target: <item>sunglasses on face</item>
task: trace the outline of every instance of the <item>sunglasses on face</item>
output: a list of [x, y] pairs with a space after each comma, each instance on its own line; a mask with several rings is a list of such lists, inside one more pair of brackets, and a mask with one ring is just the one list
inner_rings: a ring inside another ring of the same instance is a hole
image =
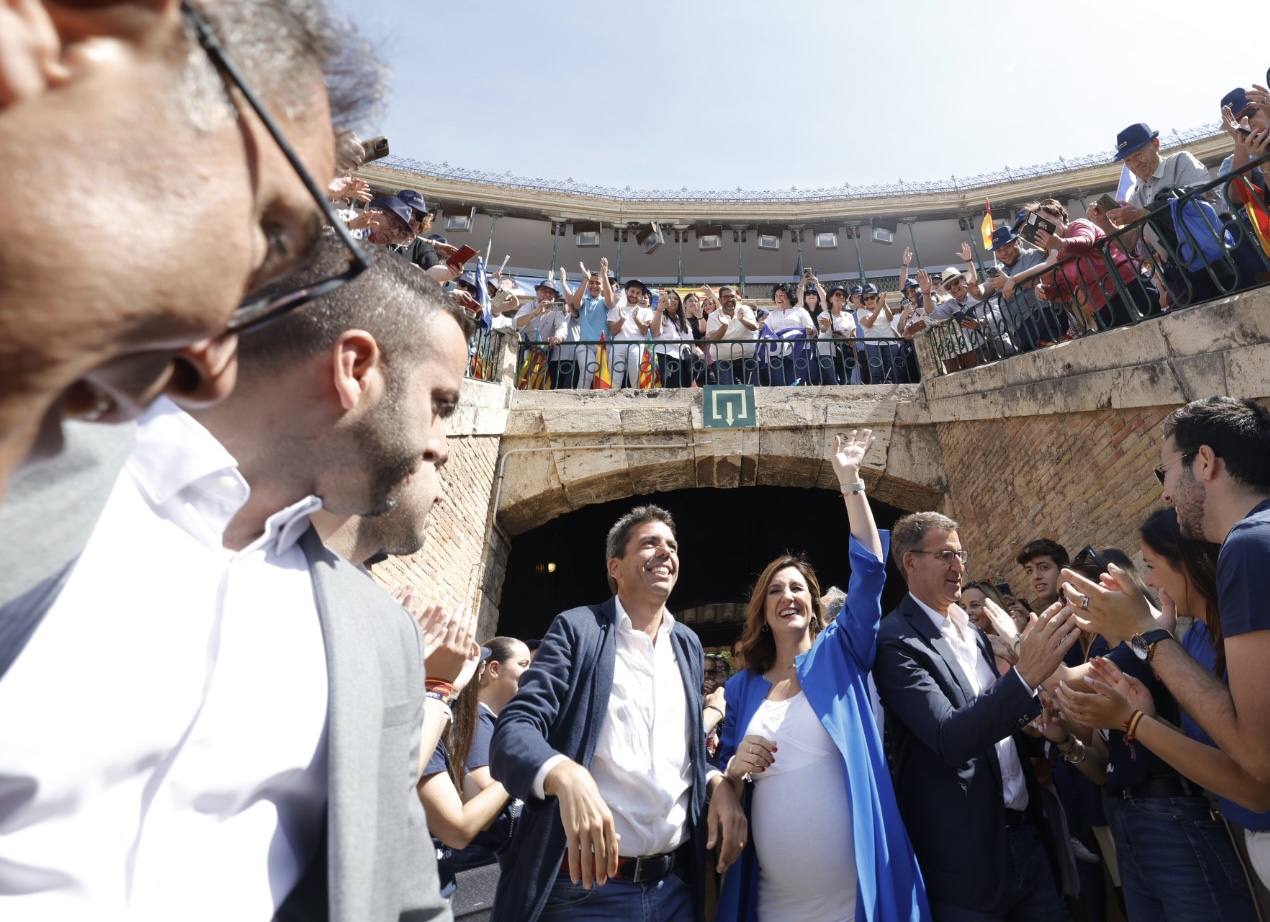
[[1165, 476], [1168, 469], [1179, 459], [1188, 466], [1194, 459], [1197, 453], [1193, 451], [1180, 454], [1164, 464], [1152, 470], [1159, 482], [1162, 486], [1165, 480]]

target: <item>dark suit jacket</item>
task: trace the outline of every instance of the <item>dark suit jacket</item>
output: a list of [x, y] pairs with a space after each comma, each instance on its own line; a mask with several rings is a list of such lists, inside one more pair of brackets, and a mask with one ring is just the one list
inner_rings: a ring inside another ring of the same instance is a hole
[[[920, 864], [931, 900], [983, 911], [994, 910], [1008, 872], [1002, 777], [994, 743], [1019, 731], [1040, 713], [1041, 704], [1015, 676], [1007, 675], [976, 697], [956, 659], [955, 652], [909, 594], [882, 622], [873, 677], [887, 713], [886, 725], [894, 753], [893, 773], [898, 803]], [[1027, 741], [1016, 738], [1029, 795], [1028, 812], [1038, 819], [1041, 801], [1029, 764]], [[982, 657], [992, 665], [992, 652], [984, 634], [973, 627]]]
[[[502, 869], [492, 919], [496, 922], [532, 922], [540, 916], [565, 853], [566, 841], [555, 797], [542, 800], [533, 796], [532, 783], [540, 767], [557, 752], [589, 768], [607, 710], [614, 675], [616, 607], [612, 598], [601, 604], [573, 609], [556, 617], [535, 656], [532, 667], [522, 676], [517, 697], [500, 713], [491, 746], [491, 773], [510, 793], [526, 802]], [[695, 860], [687, 882], [694, 892], [698, 920], [703, 918], [706, 763], [702, 717], [703, 650], [694, 632], [676, 620], [670, 636], [685, 687], [690, 729], [686, 743], [694, 771], [688, 818]]]
[[420, 922], [452, 919], [449, 903], [440, 896], [435, 852], [416, 790], [424, 681], [422, 638], [410, 617], [387, 593], [364, 574], [328, 550], [311, 528], [300, 541], [309, 566], [324, 637], [328, 676], [328, 800], [325, 833], [304, 876], [279, 911], [279, 920], [333, 920], [337, 922]]

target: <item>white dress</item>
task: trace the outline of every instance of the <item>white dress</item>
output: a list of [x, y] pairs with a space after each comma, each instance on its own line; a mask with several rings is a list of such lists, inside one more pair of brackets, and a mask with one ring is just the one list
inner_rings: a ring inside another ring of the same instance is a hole
[[785, 701], [764, 700], [746, 728], [745, 735], [756, 734], [775, 741], [778, 750], [772, 765], [754, 778], [751, 818], [751, 833], [760, 865], [758, 922], [854, 922], [857, 886], [851, 816], [841, 755], [801, 691]]

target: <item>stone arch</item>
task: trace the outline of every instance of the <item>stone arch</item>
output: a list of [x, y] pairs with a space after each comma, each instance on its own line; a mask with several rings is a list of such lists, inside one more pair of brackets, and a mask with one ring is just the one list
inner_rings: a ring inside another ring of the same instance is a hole
[[850, 396], [816, 388], [757, 392], [759, 428], [742, 430], [706, 429], [702, 423], [699, 391], [588, 393], [517, 392], [503, 437], [495, 483], [495, 513], [501, 529], [511, 537], [585, 505], [656, 492], [701, 487], [787, 486], [837, 488], [829, 457], [834, 434], [854, 428], [872, 428], [877, 440], [864, 475], [875, 497], [906, 510], [941, 508], [946, 491], [935, 427], [921, 422], [918, 386], [856, 388]]

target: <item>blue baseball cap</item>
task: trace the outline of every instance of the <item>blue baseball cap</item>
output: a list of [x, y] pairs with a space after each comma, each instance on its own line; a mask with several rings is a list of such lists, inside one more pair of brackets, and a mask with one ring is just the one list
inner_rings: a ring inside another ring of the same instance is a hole
[[866, 296], [879, 294], [879, 290], [876, 285], [870, 282], [865, 284], [862, 289], [862, 293]]
[[369, 207], [392, 214], [399, 218], [407, 230], [409, 230], [412, 218], [412, 209], [397, 196], [378, 196], [370, 202]]
[[1120, 162], [1160, 136], [1158, 132], [1153, 132], [1146, 123], [1136, 123], [1119, 132], [1116, 139], [1116, 153], [1113, 161]]
[[1237, 120], [1248, 106], [1247, 92], [1244, 87], [1239, 87], [1232, 90], [1222, 97], [1220, 104], [1223, 108], [1229, 106], [1229, 107]]
[[424, 198], [419, 192], [408, 189], [397, 191], [396, 197], [418, 214], [417, 220], [421, 219], [429, 213], [429, 209]]
[[907, 277], [904, 282], [901, 288], [902, 291], [920, 287], [916, 277]]
[[992, 234], [991, 240], [993, 251], [1009, 245], [1018, 240], [1018, 235], [1012, 227], [1008, 226], [1002, 226], [995, 229]]
[[864, 289], [861, 285], [857, 284], [850, 287], [850, 293], [851, 296], [862, 294]]

